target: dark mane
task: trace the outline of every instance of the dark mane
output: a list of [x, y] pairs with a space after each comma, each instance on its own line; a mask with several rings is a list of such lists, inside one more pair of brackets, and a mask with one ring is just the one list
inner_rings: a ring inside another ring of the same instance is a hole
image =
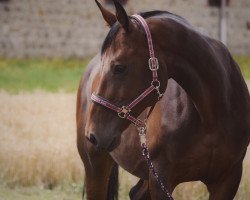
[[[110, 46], [112, 42], [115, 38], [120, 28], [120, 24], [119, 23], [115, 23], [111, 28], [102, 45], [101, 52], [101, 56], [105, 51], [109, 46]], [[138, 14], [140, 15], [145, 19], [155, 16], [157, 16], [165, 14], [174, 16], [178, 18], [183, 21], [188, 22], [185, 19], [179, 16], [169, 12], [165, 11], [155, 10], [156, 11], [142, 12]]]
[[167, 11], [153, 10], [155, 11], [151, 11], [138, 13], [140, 15], [145, 19], [149, 18], [150, 17], [156, 16], [164, 14], [169, 14], [174, 15], [174, 14]]

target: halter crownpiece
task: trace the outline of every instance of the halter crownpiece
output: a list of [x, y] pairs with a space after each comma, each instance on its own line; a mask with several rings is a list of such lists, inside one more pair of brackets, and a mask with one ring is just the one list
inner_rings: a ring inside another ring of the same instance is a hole
[[147, 130], [145, 122], [146, 120], [143, 121], [131, 115], [130, 113], [133, 107], [134, 107], [146, 97], [153, 91], [156, 90], [158, 97], [158, 101], [164, 95], [160, 91], [160, 82], [158, 79], [158, 75], [157, 71], [159, 68], [159, 64], [158, 60], [155, 56], [154, 51], [152, 39], [150, 31], [146, 21], [139, 15], [133, 15], [132, 18], [139, 22], [144, 29], [146, 34], [148, 44], [149, 52], [150, 57], [148, 61], [149, 68], [152, 72], [152, 81], [150, 86], [127, 106], [118, 107], [104, 98], [93, 93], [92, 92], [91, 99], [92, 101], [105, 107], [110, 109], [117, 113], [120, 118], [127, 119], [131, 122], [136, 126], [139, 133], [140, 140], [143, 151], [143, 156], [144, 156], [151, 171], [155, 177], [157, 182], [161, 188], [161, 189], [166, 195], [169, 200], [173, 200], [172, 196], [168, 191], [163, 183], [160, 179], [158, 174], [155, 170], [154, 166], [151, 160], [148, 149], [146, 143], [146, 132]]

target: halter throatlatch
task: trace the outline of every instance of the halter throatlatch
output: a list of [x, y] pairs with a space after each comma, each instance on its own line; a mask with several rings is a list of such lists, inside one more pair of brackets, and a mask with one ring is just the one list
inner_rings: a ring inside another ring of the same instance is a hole
[[157, 72], [159, 68], [159, 64], [158, 60], [155, 56], [151, 34], [148, 26], [145, 20], [139, 15], [133, 15], [132, 17], [144, 28], [147, 38], [148, 45], [149, 49], [149, 53], [150, 57], [148, 61], [149, 68], [152, 73], [152, 81], [150, 86], [141, 94], [128, 105], [126, 106], [119, 107], [110, 102], [104, 98], [93, 93], [92, 92], [91, 99], [92, 101], [112, 110], [117, 113], [119, 117], [128, 120], [136, 126], [139, 133], [141, 145], [143, 149], [143, 153], [142, 153], [145, 158], [150, 169], [161, 189], [166, 195], [168, 200], [174, 200], [159, 177], [158, 173], [156, 172], [153, 164], [150, 157], [148, 149], [146, 143], [146, 119], [142, 120], [135, 117], [130, 114], [131, 110], [140, 102], [152, 92], [155, 90], [158, 96], [158, 101], [164, 95], [160, 91], [160, 82], [158, 79], [158, 74]]

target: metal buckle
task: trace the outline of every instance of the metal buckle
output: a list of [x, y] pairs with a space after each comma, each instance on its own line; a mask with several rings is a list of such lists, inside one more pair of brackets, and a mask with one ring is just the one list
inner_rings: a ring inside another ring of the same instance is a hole
[[153, 58], [150, 58], [148, 62], [150, 70], [153, 71], [155, 71], [159, 69], [159, 63], [157, 58], [155, 57], [151, 57]]
[[129, 108], [128, 110], [126, 106], [122, 106], [121, 110], [122, 111], [118, 112], [118, 116], [121, 118], [126, 118], [131, 110]]

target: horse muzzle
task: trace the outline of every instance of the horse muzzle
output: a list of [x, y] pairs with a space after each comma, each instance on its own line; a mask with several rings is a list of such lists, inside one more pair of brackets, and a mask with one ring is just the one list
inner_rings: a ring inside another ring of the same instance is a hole
[[104, 140], [97, 135], [93, 132], [89, 132], [86, 136], [87, 140], [97, 148], [102, 151], [106, 151], [110, 152], [114, 150], [118, 145], [119, 147], [120, 142], [120, 138], [118, 137], [114, 137], [110, 139], [106, 139]]

